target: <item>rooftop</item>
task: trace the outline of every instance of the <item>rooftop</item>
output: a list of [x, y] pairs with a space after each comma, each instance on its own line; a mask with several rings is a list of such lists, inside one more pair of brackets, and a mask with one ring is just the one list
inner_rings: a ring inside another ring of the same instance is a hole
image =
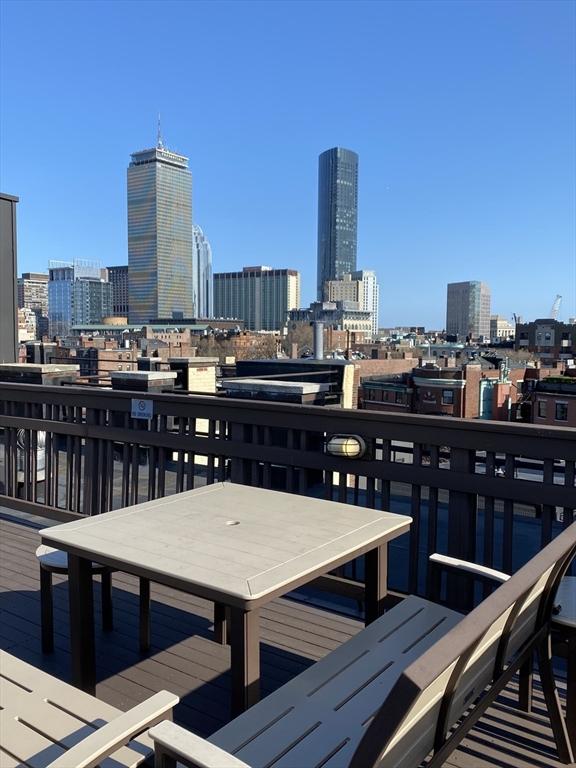
[[[0, 647], [61, 679], [70, 679], [68, 587], [63, 578], [55, 576], [55, 653], [41, 654], [39, 573], [34, 551], [40, 542], [38, 531], [46, 526], [166, 497], [223, 480], [330, 500], [412, 516], [412, 531], [390, 544], [387, 571], [390, 603], [408, 594], [429, 594], [428, 554], [437, 550], [512, 573], [575, 518], [576, 448], [571, 429], [373, 412], [169, 394], [138, 393], [139, 398], [153, 400], [153, 417], [142, 421], [131, 417], [133, 393], [75, 386], [62, 387], [0, 383], [0, 607]], [[165, 688], [182, 697], [175, 711], [175, 720], [205, 737], [230, 720], [230, 649], [213, 641], [213, 603], [152, 584], [152, 650], [144, 656], [138, 652], [138, 586], [135, 578], [118, 572], [113, 575], [114, 631], [102, 633], [96, 616], [97, 697], [124, 710]], [[361, 630], [364, 563], [358, 559], [331, 575], [263, 606], [261, 623], [262, 693], [269, 694]], [[560, 765], [540, 694], [532, 715], [517, 709], [515, 678], [445, 764], [454, 768], [494, 768], [502, 766], [549, 768]], [[329, 437], [361, 437], [366, 451], [350, 458], [325, 452]], [[451, 606], [466, 613], [482, 595], [466, 587], [447, 594]], [[561, 696], [565, 690], [561, 661], [558, 668]]]
[[[152, 585], [152, 649], [145, 658], [139, 654], [136, 641], [138, 630], [138, 589], [136, 578], [118, 573], [113, 576], [114, 631], [102, 633], [97, 625], [97, 698], [124, 710], [143, 701], [153, 693], [166, 688], [182, 698], [175, 710], [175, 721], [203, 736], [208, 736], [230, 720], [230, 650], [212, 641], [212, 604], [162, 586]], [[51, 522], [0, 507], [0, 535], [3, 555], [0, 562], [0, 602], [2, 617], [0, 648], [68, 682], [70, 663], [66, 577], [54, 576], [55, 634], [55, 652], [43, 655], [40, 648], [39, 568], [34, 554], [39, 542], [38, 530]], [[270, 693], [361, 630], [364, 624], [356, 619], [295, 600], [280, 598], [262, 610], [262, 650], [263, 694]], [[514, 768], [558, 768], [562, 765], [556, 758], [553, 739], [538, 686], [534, 714], [527, 716], [516, 708], [516, 685], [515, 681], [498, 699], [458, 749], [445, 764], [447, 768], [501, 768], [505, 764]]]

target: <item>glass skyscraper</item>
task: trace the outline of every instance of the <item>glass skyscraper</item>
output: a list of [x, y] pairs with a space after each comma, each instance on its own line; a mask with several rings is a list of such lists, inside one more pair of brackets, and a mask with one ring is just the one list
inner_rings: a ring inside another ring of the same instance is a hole
[[193, 317], [192, 183], [191, 174], [188, 168], [188, 158], [165, 149], [160, 138], [156, 147], [134, 153], [127, 172], [128, 200], [129, 323], [146, 323], [158, 318], [182, 319]]
[[201, 228], [194, 224], [192, 229], [193, 247], [193, 316], [201, 318], [209, 318], [214, 317], [212, 256], [211, 247]]
[[490, 334], [491, 298], [489, 285], [479, 281], [465, 281], [467, 282], [451, 283], [447, 285], [446, 333], [476, 340], [482, 337], [488, 341]]
[[320, 301], [324, 300], [324, 283], [329, 280], [341, 279], [344, 274], [354, 272], [356, 268], [357, 246], [358, 165], [358, 155], [353, 151], [337, 147], [321, 153], [319, 157], [318, 214], [317, 294]]
[[48, 299], [49, 336], [65, 337], [70, 333], [74, 325], [99, 324], [106, 317], [112, 315], [112, 287], [107, 279], [107, 273], [95, 262], [77, 260], [73, 263], [52, 261], [49, 264]]

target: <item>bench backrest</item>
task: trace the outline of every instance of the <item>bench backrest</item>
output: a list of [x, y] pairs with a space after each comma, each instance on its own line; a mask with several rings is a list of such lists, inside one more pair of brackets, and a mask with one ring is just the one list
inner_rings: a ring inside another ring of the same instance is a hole
[[382, 768], [415, 768], [432, 752], [442, 746], [448, 731], [472, 704], [484, 694], [487, 687], [502, 677], [503, 670], [549, 631], [554, 596], [559, 582], [576, 554], [576, 523], [573, 523], [505, 583], [495, 591], [416, 661], [406, 668], [382, 706], [376, 713], [354, 755], [350, 768], [365, 768], [378, 765]]

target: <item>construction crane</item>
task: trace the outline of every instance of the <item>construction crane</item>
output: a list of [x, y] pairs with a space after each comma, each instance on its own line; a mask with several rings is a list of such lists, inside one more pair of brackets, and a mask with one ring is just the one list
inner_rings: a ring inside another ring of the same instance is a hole
[[561, 295], [557, 294], [552, 306], [550, 313], [550, 317], [554, 320], [556, 320], [558, 315], [562, 299]]

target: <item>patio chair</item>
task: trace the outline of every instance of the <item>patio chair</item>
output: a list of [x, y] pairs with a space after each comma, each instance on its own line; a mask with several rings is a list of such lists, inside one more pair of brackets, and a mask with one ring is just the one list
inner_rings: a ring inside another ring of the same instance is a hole
[[[54, 649], [53, 594], [52, 574], [68, 575], [68, 557], [65, 552], [46, 545], [40, 545], [35, 552], [40, 568], [41, 626], [41, 645], [43, 653], [52, 653]], [[101, 591], [102, 625], [104, 631], [109, 631], [113, 629], [112, 591], [112, 581], [111, 576], [114, 569], [92, 562], [92, 575], [101, 577]], [[150, 584], [148, 580], [141, 578], [140, 583], [139, 610], [139, 634], [140, 650], [143, 654], [150, 649]]]

